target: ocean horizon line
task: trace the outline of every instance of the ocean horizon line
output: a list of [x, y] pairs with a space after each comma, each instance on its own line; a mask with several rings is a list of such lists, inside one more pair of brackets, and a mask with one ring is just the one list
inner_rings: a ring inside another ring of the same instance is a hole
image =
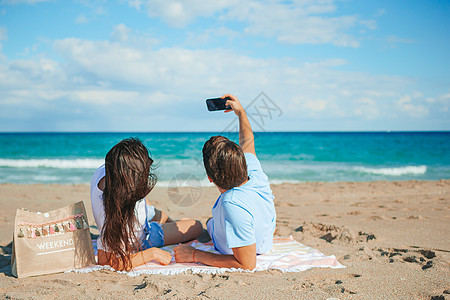
[[[0, 134], [131, 134], [151, 134], [155, 133], [159, 134], [168, 133], [182, 133], [193, 134], [197, 133], [199, 134], [214, 133], [212, 134], [220, 133], [224, 133], [235, 132], [233, 131], [0, 131]], [[321, 134], [338, 133], [399, 133], [405, 134], [410, 133], [450, 133], [450, 130], [388, 130], [384, 131], [380, 130], [354, 131], [321, 131], [316, 131], [254, 131], [255, 134], [268, 133], [317, 133]]]

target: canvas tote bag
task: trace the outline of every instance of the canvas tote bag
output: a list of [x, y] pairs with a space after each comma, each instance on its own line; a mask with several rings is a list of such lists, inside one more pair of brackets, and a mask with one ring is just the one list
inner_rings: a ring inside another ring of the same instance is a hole
[[12, 271], [13, 275], [19, 278], [60, 272], [92, 265], [96, 263], [91, 239], [87, 217], [83, 202], [78, 202], [59, 209], [45, 213], [31, 212], [25, 209], [18, 209], [16, 213], [13, 242], [12, 267]]

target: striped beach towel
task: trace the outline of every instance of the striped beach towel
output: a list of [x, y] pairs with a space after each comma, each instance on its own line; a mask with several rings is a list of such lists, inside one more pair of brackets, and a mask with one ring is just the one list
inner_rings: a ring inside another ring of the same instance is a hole
[[[122, 271], [118, 272], [133, 276], [137, 276], [143, 274], [155, 274], [172, 275], [189, 272], [196, 273], [222, 274], [226, 272], [254, 272], [272, 269], [279, 270], [283, 272], [298, 272], [307, 270], [313, 268], [346, 268], [339, 263], [334, 255], [326, 256], [319, 251], [310, 247], [304, 245], [296, 241], [291, 236], [287, 238], [279, 237], [274, 237], [272, 250], [266, 254], [258, 255], [256, 267], [253, 271], [231, 268], [223, 268], [213, 267], [195, 263], [176, 263], [173, 257], [170, 264], [166, 266], [160, 265], [159, 263], [152, 261], [146, 264], [135, 268], [131, 271], [127, 272]], [[194, 241], [189, 244], [196, 249], [210, 252], [217, 253], [212, 243], [202, 243]], [[73, 270], [75, 272], [85, 273], [103, 269], [112, 269], [107, 266], [94, 266], [81, 269]], [[173, 249], [176, 245], [162, 247], [161, 249], [168, 251], [173, 255]], [[94, 248], [96, 251], [96, 244], [94, 240]]]

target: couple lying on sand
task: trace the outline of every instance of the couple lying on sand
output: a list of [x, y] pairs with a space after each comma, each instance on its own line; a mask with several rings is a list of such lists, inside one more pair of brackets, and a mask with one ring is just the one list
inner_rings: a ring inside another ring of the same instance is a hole
[[[209, 180], [216, 185], [221, 194], [212, 208], [212, 217], [207, 223], [207, 229], [216, 249], [222, 254], [215, 254], [198, 250], [182, 244], [174, 248], [176, 262], [194, 262], [217, 267], [231, 268], [254, 269], [256, 265], [256, 256], [269, 251], [272, 247], [273, 233], [275, 229], [276, 217], [272, 193], [268, 180], [255, 154], [253, 133], [245, 111], [237, 98], [231, 95], [224, 95], [231, 98], [225, 103], [232, 108], [224, 112], [234, 111], [239, 119], [239, 146], [221, 135], [212, 137], [203, 145], [203, 161]], [[201, 222], [193, 220], [174, 221], [163, 212], [154, 208], [145, 198], [156, 184], [156, 178], [150, 169], [153, 161], [149, 156], [147, 148], [137, 139], [126, 139], [114, 146], [106, 155], [105, 164], [96, 171], [91, 182], [91, 200], [94, 217], [100, 232], [97, 243], [99, 265], [111, 265], [115, 270], [129, 270], [154, 259], [165, 266], [171, 262], [171, 254], [158, 248], [165, 245], [176, 244], [196, 239], [203, 231]]]

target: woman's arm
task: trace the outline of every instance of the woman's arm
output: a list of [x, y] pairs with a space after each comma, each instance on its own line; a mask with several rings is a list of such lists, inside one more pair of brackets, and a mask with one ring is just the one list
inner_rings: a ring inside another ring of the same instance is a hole
[[196, 262], [211, 266], [227, 268], [240, 268], [249, 270], [253, 270], [256, 266], [256, 244], [233, 248], [233, 255], [226, 255], [216, 254], [199, 250], [195, 250], [193, 247], [186, 245], [181, 245], [174, 248], [176, 262]]
[[[171, 262], [172, 257], [170, 253], [154, 247], [136, 253], [130, 254], [131, 266], [125, 270], [128, 271], [133, 268], [144, 264], [152, 260], [156, 260], [163, 265], [167, 265]], [[108, 265], [117, 270], [123, 270], [124, 266], [123, 262], [120, 258], [116, 257], [114, 259], [112, 254], [99, 249], [98, 252], [98, 265]]]

